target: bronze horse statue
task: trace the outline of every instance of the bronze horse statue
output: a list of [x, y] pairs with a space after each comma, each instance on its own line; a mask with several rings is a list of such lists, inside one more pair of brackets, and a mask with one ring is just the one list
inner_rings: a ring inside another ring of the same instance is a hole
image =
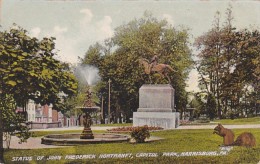
[[158, 73], [161, 77], [162, 78], [167, 77], [169, 83], [170, 83], [170, 79], [168, 75], [169, 72], [178, 72], [174, 70], [170, 65], [164, 64], [159, 64], [161, 63], [154, 65], [151, 69], [151, 64], [148, 63], [150, 62], [146, 59], [141, 58], [143, 59], [138, 59], [139, 63], [139, 64], [143, 65], [144, 68], [144, 72], [148, 75], [149, 75], [149, 79], [150, 78], [150, 74], [153, 73]]

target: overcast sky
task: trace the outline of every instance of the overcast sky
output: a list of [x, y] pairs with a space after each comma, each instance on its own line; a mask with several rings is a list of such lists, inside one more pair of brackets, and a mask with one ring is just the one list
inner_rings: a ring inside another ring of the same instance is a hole
[[[189, 0], [183, 1], [179, 0], [171, 1], [167, 0], [155, 1], [147, 1], [107, 0], [108, 1], [100, 0], [93, 1], [75, 0], [0, 0], [1, 4], [0, 21], [3, 29], [8, 29], [15, 23], [28, 31], [30, 35], [40, 38], [47, 36], [52, 36], [56, 37], [56, 47], [59, 51], [58, 55], [60, 60], [73, 63], [78, 63], [78, 56], [82, 58], [90, 45], [96, 42], [100, 42], [107, 38], [112, 37], [115, 28], [136, 18], [142, 17], [145, 11], [151, 12], [153, 16], [159, 19], [165, 19], [175, 27], [184, 26], [190, 28], [191, 40], [201, 35], [206, 32], [211, 28], [215, 13], [220, 11], [223, 24], [225, 17], [225, 11], [231, 3], [234, 19], [234, 25], [238, 28], [260, 28], [260, 1], [234, 1], [203, 1]], [[187, 89], [189, 91], [196, 90], [197, 82], [197, 74], [195, 70], [191, 71]]]

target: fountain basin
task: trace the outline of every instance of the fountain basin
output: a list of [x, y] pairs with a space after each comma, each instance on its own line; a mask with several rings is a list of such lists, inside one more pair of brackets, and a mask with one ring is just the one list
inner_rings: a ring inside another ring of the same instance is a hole
[[52, 145], [58, 145], [62, 146], [71, 145], [79, 145], [90, 144], [107, 143], [126, 142], [130, 141], [130, 137], [126, 135], [118, 134], [111, 134], [107, 133], [99, 134], [94, 134], [94, 139], [80, 139], [80, 135], [82, 134], [75, 134], [69, 133], [71, 134], [53, 134], [44, 136], [41, 140], [41, 144]]

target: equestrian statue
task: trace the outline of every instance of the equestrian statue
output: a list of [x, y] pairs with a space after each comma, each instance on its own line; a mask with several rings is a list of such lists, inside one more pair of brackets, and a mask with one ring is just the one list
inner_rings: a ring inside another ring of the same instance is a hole
[[153, 73], [157, 73], [159, 74], [161, 78], [163, 78], [167, 77], [168, 81], [168, 83], [170, 83], [170, 79], [168, 75], [169, 72], [178, 72], [174, 70], [171, 66], [166, 64], [162, 64], [158, 63], [158, 59], [157, 55], [154, 55], [151, 60], [151, 62], [149, 62], [149, 60], [142, 58], [138, 60], [139, 62], [139, 64], [143, 65], [145, 74], [149, 75], [150, 80], [151, 80], [150, 75]]

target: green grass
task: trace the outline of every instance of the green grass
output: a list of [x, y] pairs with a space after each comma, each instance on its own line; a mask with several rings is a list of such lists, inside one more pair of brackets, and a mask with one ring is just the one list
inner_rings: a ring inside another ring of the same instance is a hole
[[222, 124], [227, 125], [233, 124], [235, 125], [250, 124], [260, 124], [260, 117], [254, 117], [250, 118], [239, 118], [231, 120], [232, 119], [224, 119], [218, 120], [214, 120], [214, 122], [218, 122]]
[[[254, 148], [235, 147], [227, 156], [205, 156], [183, 157], [163, 157], [162, 152], [180, 152], [203, 151], [219, 151], [219, 145], [223, 142], [222, 138], [216, 135], [212, 134], [213, 130], [172, 130], [152, 132], [151, 135], [165, 138], [164, 140], [148, 143], [139, 144], [123, 143], [109, 144], [111, 143], [103, 144], [95, 144], [78, 146], [47, 149], [21, 150], [6, 150], [5, 157], [7, 163], [11, 163], [12, 157], [23, 156], [32, 156], [34, 160], [30, 162], [33, 163], [52, 163], [50, 164], [59, 163], [80, 163], [257, 163], [260, 159], [260, 136], [260, 129], [247, 129], [246, 131], [253, 133], [257, 141], [257, 146]], [[77, 155], [80, 154], [95, 154], [97, 159], [81, 160], [64, 160], [65, 155]], [[126, 159], [112, 158], [100, 159], [98, 158], [100, 154], [119, 154], [122, 153], [132, 153], [134, 158], [124, 158]], [[52, 155], [61, 155], [63, 160], [55, 161], [56, 160], [49, 161], [45, 160], [37, 161], [34, 159], [38, 156], [49, 156]], [[154, 157], [146, 158], [148, 157], [137, 158], [136, 153], [156, 153], [160, 156], [153, 158]], [[235, 129], [234, 132], [236, 136], [246, 130], [243, 129]]]

